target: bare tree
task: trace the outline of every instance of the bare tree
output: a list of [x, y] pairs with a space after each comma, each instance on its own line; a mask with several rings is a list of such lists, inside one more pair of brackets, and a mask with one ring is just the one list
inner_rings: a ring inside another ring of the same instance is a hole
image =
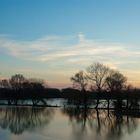
[[[127, 79], [124, 75], [117, 71], [112, 71], [114, 70], [110, 71], [110, 75], [106, 78], [106, 82], [108, 89], [111, 93], [116, 92], [114, 93], [119, 93], [123, 90], [122, 89], [126, 87], [126, 83]], [[117, 98], [117, 103], [116, 101], [115, 105], [117, 109], [121, 109], [122, 107], [122, 99], [121, 98]], [[128, 106], [128, 94], [127, 96], [127, 108]]]
[[98, 91], [98, 92], [102, 92], [100, 91], [105, 87], [106, 77], [107, 77], [109, 72], [109, 68], [106, 66], [100, 63], [94, 63], [90, 65], [87, 69], [87, 74], [88, 72], [87, 76], [88, 78], [92, 83], [92, 85], [96, 87]]
[[87, 84], [87, 80], [86, 76], [85, 76], [83, 71], [79, 71], [79, 72], [75, 74], [75, 75], [71, 77], [71, 81], [73, 82], [73, 87], [76, 88], [80, 89], [81, 91], [85, 91], [88, 83]]
[[12, 76], [10, 80], [11, 87], [14, 89], [18, 89], [22, 88], [22, 85], [26, 80], [23, 75], [19, 74], [16, 74]]
[[106, 79], [108, 75], [110, 69], [106, 66], [103, 64], [96, 62], [98, 63], [94, 63], [90, 65], [87, 69], [87, 74], [88, 72], [87, 76], [90, 81], [91, 81], [93, 87], [94, 86], [95, 86], [98, 92], [97, 97], [96, 107], [95, 108], [97, 109], [99, 104], [100, 94], [103, 89], [105, 89], [106, 83]]
[[106, 79], [106, 83], [109, 91], [111, 92], [116, 91], [120, 91], [127, 86], [126, 85], [127, 78], [122, 74], [118, 71], [110, 70], [110, 74], [109, 75]]

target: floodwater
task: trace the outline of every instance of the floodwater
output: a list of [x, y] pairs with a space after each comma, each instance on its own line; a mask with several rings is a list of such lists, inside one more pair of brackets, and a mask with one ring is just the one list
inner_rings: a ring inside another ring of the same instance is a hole
[[52, 107], [34, 107], [4, 106], [0, 106], [0, 139], [5, 140], [133, 140], [138, 140], [140, 136], [140, 127], [139, 112], [128, 112], [130, 113], [122, 112], [112, 111], [89, 109], [87, 107], [79, 108], [78, 106]]

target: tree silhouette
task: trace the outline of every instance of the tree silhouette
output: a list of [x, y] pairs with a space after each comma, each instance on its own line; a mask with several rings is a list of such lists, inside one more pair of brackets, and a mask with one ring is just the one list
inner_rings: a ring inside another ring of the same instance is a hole
[[105, 82], [105, 80], [108, 75], [109, 71], [109, 68], [106, 66], [100, 63], [94, 63], [90, 65], [87, 69], [88, 75], [87, 74], [88, 79], [92, 82], [92, 84], [96, 86], [96, 87], [99, 92], [104, 88], [106, 80]]
[[106, 66], [100, 63], [94, 63], [90, 65], [87, 69], [88, 75], [87, 74], [88, 79], [92, 82], [93, 86], [94, 84], [98, 92], [97, 97], [97, 101], [96, 106], [95, 108], [97, 109], [99, 104], [99, 100], [101, 91], [105, 88], [106, 80], [107, 77], [109, 72], [109, 68]]
[[111, 70], [109, 75], [106, 79], [107, 86], [110, 92], [117, 91], [121, 91], [125, 86], [127, 79], [124, 75], [117, 71], [115, 71]]
[[72, 77], [71, 76], [71, 80], [73, 83], [73, 87], [76, 88], [80, 89], [81, 91], [85, 91], [88, 83], [87, 84], [87, 80], [86, 76], [85, 76], [83, 71], [80, 71], [77, 73]]
[[16, 90], [22, 88], [22, 85], [26, 80], [23, 75], [19, 74], [16, 74], [12, 76], [10, 80], [11, 87]]

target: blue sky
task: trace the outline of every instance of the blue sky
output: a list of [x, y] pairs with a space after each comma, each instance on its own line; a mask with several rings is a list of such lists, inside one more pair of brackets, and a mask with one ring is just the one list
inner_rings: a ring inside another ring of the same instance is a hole
[[139, 73], [140, 66], [139, 61], [140, 49], [139, 47], [140, 43], [139, 39], [140, 33], [140, 19], [139, 17], [140, 13], [140, 0], [0, 0], [0, 65], [1, 63], [0, 72], [1, 78], [10, 76], [16, 73], [22, 73], [28, 77], [34, 77], [46, 79], [50, 85], [55, 85], [59, 86], [70, 85], [69, 77], [79, 70], [84, 69], [93, 62], [98, 61], [102, 62], [111, 67], [119, 70], [128, 76], [129, 81], [138, 86], [140, 85], [140, 71]]
[[101, 38], [113, 41], [127, 41], [131, 42], [138, 43], [138, 35], [140, 35], [140, 29], [138, 28], [140, 23], [139, 12], [140, 14], [139, 5], [140, 4], [139, 0], [106, 0], [108, 1], [102, 0], [28, 0], [30, 1], [22, 0], [0, 0], [0, 19], [1, 17], [0, 26], [0, 30], [1, 34], [7, 34], [11, 35], [16, 38], [23, 40], [29, 40], [39, 38], [43, 36], [50, 35], [70, 35], [75, 34], [79, 32], [84, 32], [88, 37], [95, 38]]

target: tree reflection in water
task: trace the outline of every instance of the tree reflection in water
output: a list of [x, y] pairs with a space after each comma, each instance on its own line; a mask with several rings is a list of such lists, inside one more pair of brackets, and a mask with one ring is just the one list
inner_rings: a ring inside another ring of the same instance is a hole
[[46, 125], [50, 122], [54, 114], [54, 111], [50, 108], [44, 108], [26, 107], [3, 107], [5, 108], [0, 108], [0, 127], [4, 129], [9, 129], [12, 133], [17, 134], [22, 134], [25, 130], [29, 130], [32, 131], [32, 130], [41, 126]]
[[66, 108], [62, 109], [62, 113], [68, 116], [72, 126], [73, 134], [75, 137], [75, 139], [85, 139], [84, 137], [87, 132], [88, 134], [89, 130], [94, 136], [95, 137], [91, 139], [99, 139], [99, 136], [101, 139], [108, 140], [121, 139], [123, 135], [124, 135], [127, 133], [129, 134], [135, 131], [138, 126], [138, 119], [137, 119], [133, 117], [124, 116], [122, 113], [123, 112], [114, 111], [100, 110], [90, 109], [86, 106], [84, 106], [81, 108], [78, 106], [64, 107]]

